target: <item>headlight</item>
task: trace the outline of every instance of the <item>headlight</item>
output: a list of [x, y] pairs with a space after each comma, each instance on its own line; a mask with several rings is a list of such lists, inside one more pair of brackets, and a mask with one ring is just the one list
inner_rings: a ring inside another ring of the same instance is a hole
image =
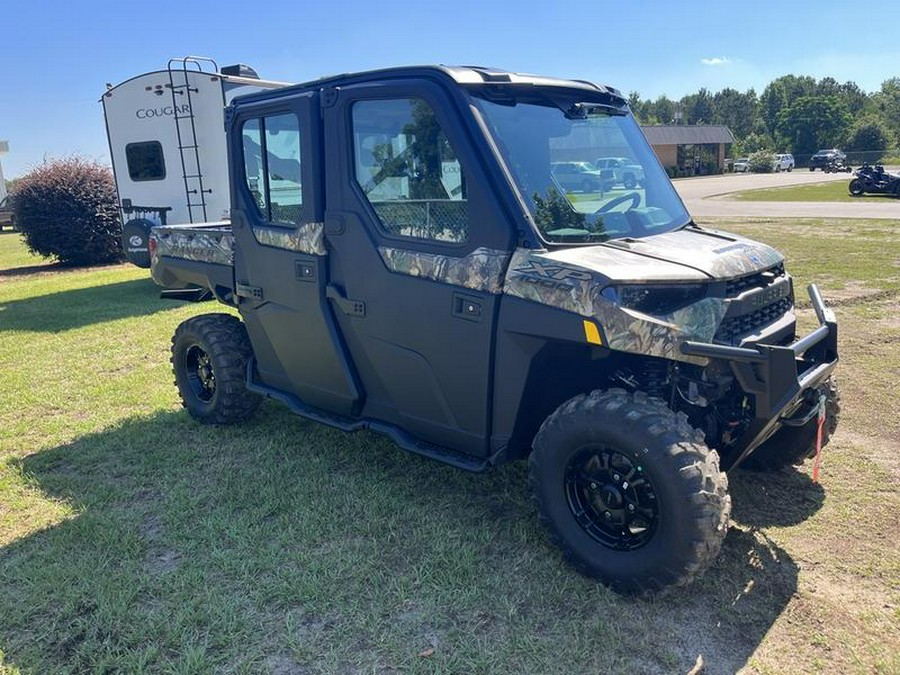
[[604, 289], [602, 295], [621, 307], [653, 315], [666, 315], [704, 298], [707, 293], [707, 286], [702, 284], [692, 284], [688, 285], [634, 285], [610, 286]]

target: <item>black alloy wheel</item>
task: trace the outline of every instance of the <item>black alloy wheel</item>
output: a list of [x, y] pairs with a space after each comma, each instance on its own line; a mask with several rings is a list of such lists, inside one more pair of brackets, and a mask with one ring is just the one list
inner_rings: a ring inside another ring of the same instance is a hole
[[184, 368], [191, 391], [201, 402], [208, 403], [213, 399], [216, 389], [216, 381], [215, 374], [211, 360], [207, 352], [199, 344], [194, 344], [185, 351], [184, 360]]
[[601, 446], [585, 448], [571, 458], [565, 471], [565, 489], [569, 507], [575, 519], [591, 538], [611, 549], [629, 551], [642, 547], [652, 538], [659, 518], [659, 508], [652, 484], [643, 472], [643, 467], [621, 453]]

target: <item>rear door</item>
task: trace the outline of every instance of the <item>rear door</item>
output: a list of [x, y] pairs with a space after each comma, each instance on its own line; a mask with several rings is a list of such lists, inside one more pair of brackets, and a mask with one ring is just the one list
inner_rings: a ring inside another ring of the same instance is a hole
[[422, 439], [477, 456], [487, 455], [490, 426], [494, 333], [502, 280], [513, 246], [512, 232], [490, 192], [491, 181], [474, 146], [475, 131], [461, 103], [439, 85], [425, 79], [343, 87], [323, 92], [326, 139], [327, 204], [325, 233], [330, 277], [329, 296], [365, 392], [364, 415], [394, 423]]
[[235, 178], [232, 182], [232, 223], [235, 239], [235, 278], [240, 310], [253, 343], [259, 381], [269, 387], [292, 394], [307, 404], [344, 415], [357, 414], [360, 394], [326, 298], [328, 266], [323, 234], [323, 188], [318, 93], [307, 91], [272, 100], [238, 103], [228, 126], [230, 161]]

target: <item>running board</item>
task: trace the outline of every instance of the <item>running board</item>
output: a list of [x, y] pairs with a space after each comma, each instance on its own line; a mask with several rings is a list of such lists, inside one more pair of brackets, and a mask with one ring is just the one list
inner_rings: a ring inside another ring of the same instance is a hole
[[493, 460], [502, 453], [486, 459], [475, 458], [456, 451], [420, 440], [394, 425], [376, 420], [350, 418], [335, 414], [310, 406], [294, 395], [254, 381], [255, 359], [251, 359], [248, 365], [246, 386], [249, 391], [274, 399], [284, 404], [294, 413], [302, 417], [348, 432], [352, 432], [367, 429], [388, 437], [404, 450], [464, 470], [476, 473], [484, 472], [494, 464]]

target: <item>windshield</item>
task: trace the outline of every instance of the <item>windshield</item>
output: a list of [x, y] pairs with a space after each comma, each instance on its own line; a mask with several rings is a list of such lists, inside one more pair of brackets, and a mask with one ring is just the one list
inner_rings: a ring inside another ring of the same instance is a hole
[[689, 216], [649, 145], [632, 117], [606, 105], [585, 103], [560, 105], [543, 99], [500, 103], [473, 96], [473, 100], [484, 116], [488, 127], [544, 241], [551, 243], [593, 243], [615, 238], [646, 236], [679, 228], [691, 221]]

